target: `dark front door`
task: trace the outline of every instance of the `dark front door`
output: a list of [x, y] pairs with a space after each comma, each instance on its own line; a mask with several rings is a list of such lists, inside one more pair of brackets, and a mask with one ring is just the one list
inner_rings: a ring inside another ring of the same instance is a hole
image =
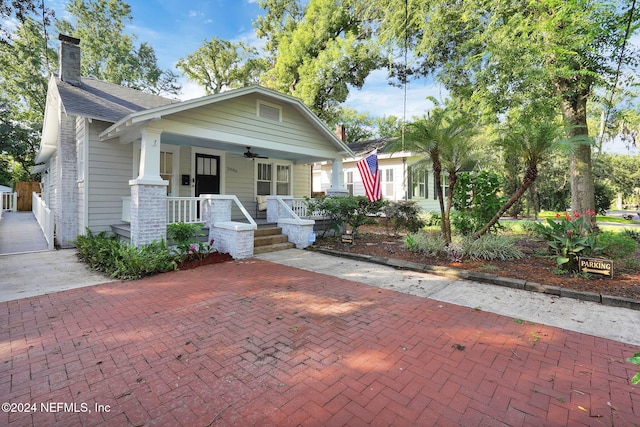
[[196, 153], [195, 162], [195, 195], [196, 197], [202, 194], [220, 194], [220, 157], [216, 156]]

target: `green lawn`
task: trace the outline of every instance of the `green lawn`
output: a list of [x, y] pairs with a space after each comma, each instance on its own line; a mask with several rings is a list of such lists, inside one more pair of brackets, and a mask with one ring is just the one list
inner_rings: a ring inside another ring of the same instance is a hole
[[[620, 224], [637, 224], [639, 221], [627, 220], [622, 218], [618, 216], [612, 216], [596, 215], [596, 222], [622, 223]], [[564, 216], [564, 212], [560, 212], [544, 211], [545, 212], [540, 212], [539, 217], [540, 219], [555, 218], [558, 213]]]

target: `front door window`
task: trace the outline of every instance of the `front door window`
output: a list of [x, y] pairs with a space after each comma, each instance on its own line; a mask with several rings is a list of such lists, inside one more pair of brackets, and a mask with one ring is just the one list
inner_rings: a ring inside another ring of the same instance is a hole
[[220, 157], [211, 155], [196, 153], [195, 160], [196, 167], [195, 176], [195, 197], [199, 196], [202, 194], [220, 194], [220, 177], [219, 173]]

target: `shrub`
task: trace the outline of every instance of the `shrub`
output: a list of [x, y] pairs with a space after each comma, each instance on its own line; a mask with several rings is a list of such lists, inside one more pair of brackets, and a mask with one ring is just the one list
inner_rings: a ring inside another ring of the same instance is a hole
[[388, 202], [381, 200], [370, 202], [365, 196], [350, 196], [330, 197], [323, 197], [315, 199], [309, 199], [307, 202], [307, 207], [309, 211], [319, 211], [323, 212], [330, 222], [328, 229], [332, 229], [337, 233], [341, 232], [342, 227], [346, 224], [350, 226], [354, 234], [357, 235], [359, 227], [366, 224], [375, 223], [372, 216], [377, 216]]
[[460, 234], [464, 236], [472, 234], [477, 228], [476, 224], [473, 218], [471, 213], [467, 211], [456, 211], [451, 212], [451, 222], [456, 231]]
[[510, 260], [523, 258], [524, 254], [516, 247], [516, 240], [510, 236], [500, 235], [484, 235], [477, 239], [466, 238], [462, 240], [462, 247], [465, 255], [474, 260], [482, 259], [485, 260]]
[[602, 252], [611, 258], [616, 259], [623, 259], [633, 254], [637, 247], [636, 241], [632, 238], [622, 233], [608, 232], [602, 232], [598, 237], [598, 243], [602, 248]]
[[[451, 220], [453, 225], [457, 231], [464, 235], [470, 234], [480, 229], [490, 221], [504, 203], [505, 197], [498, 195], [502, 186], [502, 177], [498, 174], [486, 171], [476, 173], [464, 172], [459, 174], [456, 184], [453, 190], [453, 205], [456, 210], [452, 214]], [[500, 227], [497, 222], [493, 229]]]
[[426, 226], [433, 227], [440, 226], [441, 224], [441, 216], [440, 214], [435, 212], [429, 211], [424, 216], [424, 221]]
[[598, 180], [594, 183], [594, 193], [595, 209], [598, 214], [605, 215], [607, 211], [611, 208], [611, 205], [615, 197], [615, 192], [608, 185]]
[[137, 247], [121, 242], [114, 236], [108, 236], [105, 231], [95, 235], [87, 228], [87, 234], [83, 236], [78, 236], [75, 242], [80, 260], [86, 263], [93, 269], [106, 274], [111, 277], [125, 280], [136, 279], [150, 275], [175, 269], [176, 265], [174, 258], [165, 242], [157, 242]]
[[201, 242], [198, 238], [206, 235], [202, 232], [203, 224], [189, 224], [181, 222], [170, 224], [167, 228], [167, 233], [169, 238], [174, 241], [176, 249], [175, 250], [176, 255], [183, 261], [193, 258], [201, 260], [213, 251], [213, 240], [207, 243]]
[[625, 228], [622, 233], [624, 235], [630, 238], [639, 243], [640, 243], [640, 231], [635, 230], [633, 229], [629, 229]]
[[[640, 365], [640, 352], [635, 354], [631, 357], [627, 359], [627, 361], [636, 365]], [[636, 384], [640, 383], [640, 372], [637, 372], [631, 379], [631, 383], [635, 385]]]
[[132, 280], [155, 274], [172, 270], [176, 268], [176, 264], [172, 256], [166, 243], [162, 241], [152, 243], [138, 247], [121, 243], [116, 253], [114, 253], [114, 270], [108, 274], [112, 277], [125, 280]]
[[425, 221], [420, 218], [420, 208], [415, 201], [403, 201], [399, 202], [391, 202], [386, 205], [383, 210], [387, 219], [387, 227], [391, 226], [394, 235], [397, 235], [400, 230], [405, 230], [412, 233], [416, 232], [425, 226]]

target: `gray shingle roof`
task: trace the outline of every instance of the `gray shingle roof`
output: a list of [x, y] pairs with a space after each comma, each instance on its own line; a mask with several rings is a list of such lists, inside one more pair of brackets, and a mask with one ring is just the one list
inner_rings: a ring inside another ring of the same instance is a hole
[[82, 77], [82, 83], [80, 87], [73, 86], [56, 77], [56, 84], [66, 113], [114, 123], [132, 113], [173, 103], [179, 102], [179, 101], [155, 95], [88, 77]]
[[379, 152], [383, 152], [387, 146], [392, 140], [388, 138], [380, 138], [372, 140], [360, 141], [351, 143], [347, 146], [355, 153], [356, 157], [360, 157], [370, 153], [375, 150], [378, 150]]

